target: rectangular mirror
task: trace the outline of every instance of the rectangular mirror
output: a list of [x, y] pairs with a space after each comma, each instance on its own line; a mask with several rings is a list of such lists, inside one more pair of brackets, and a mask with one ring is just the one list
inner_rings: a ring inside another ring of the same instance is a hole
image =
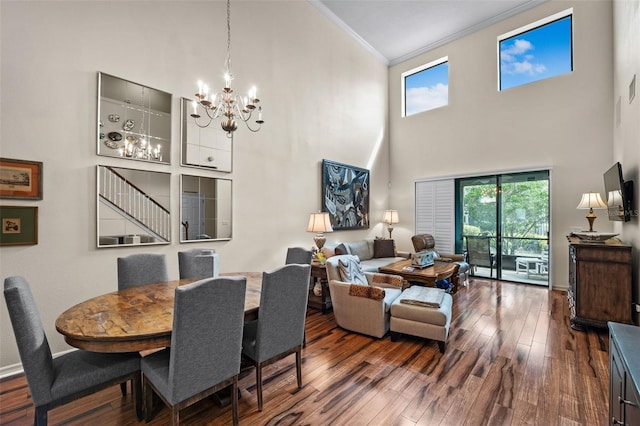
[[188, 242], [212, 240], [230, 240], [232, 236], [232, 180], [224, 179], [185, 175], [181, 175], [181, 219], [181, 242]]
[[161, 244], [168, 244], [170, 240], [171, 223], [170, 206], [170, 173], [155, 172], [99, 165], [97, 169], [97, 247], [105, 247]]
[[232, 172], [232, 151], [233, 139], [226, 134], [221, 128], [219, 123], [211, 122], [207, 127], [201, 127], [197, 124], [204, 125], [209, 120], [206, 116], [199, 119], [199, 124], [191, 114], [193, 111], [192, 100], [181, 98], [181, 165], [186, 166], [213, 169], [217, 171], [226, 172]]
[[98, 101], [97, 150], [98, 155], [169, 164], [171, 159], [171, 111], [172, 95], [168, 93], [103, 73], [98, 72]]

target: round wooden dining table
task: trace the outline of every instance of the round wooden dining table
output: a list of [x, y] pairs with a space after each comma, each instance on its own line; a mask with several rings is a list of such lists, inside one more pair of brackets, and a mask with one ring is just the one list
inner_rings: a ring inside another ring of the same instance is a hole
[[[173, 321], [174, 298], [176, 287], [196, 281], [192, 279], [143, 285], [98, 296], [75, 305], [59, 315], [55, 323], [57, 331], [63, 335], [66, 342], [72, 346], [94, 352], [137, 352], [170, 346]], [[226, 273], [219, 276], [244, 276], [247, 280], [245, 303], [245, 322], [257, 318], [262, 280], [262, 272], [246, 272], [242, 273]]]

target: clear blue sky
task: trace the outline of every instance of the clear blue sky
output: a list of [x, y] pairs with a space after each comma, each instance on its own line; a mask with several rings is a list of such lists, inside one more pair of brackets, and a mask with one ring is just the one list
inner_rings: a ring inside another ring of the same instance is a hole
[[567, 73], [572, 71], [571, 15], [518, 35], [511, 37], [500, 42], [501, 90]]

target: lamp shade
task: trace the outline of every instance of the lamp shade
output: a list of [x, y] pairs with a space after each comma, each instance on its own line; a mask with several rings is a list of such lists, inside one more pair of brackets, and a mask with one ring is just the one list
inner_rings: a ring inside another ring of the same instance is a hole
[[617, 190], [613, 191], [608, 192], [607, 201], [608, 208], [609, 207], [613, 207], [622, 206], [623, 204], [622, 195], [621, 191]]
[[592, 208], [601, 209], [606, 209], [607, 205], [603, 201], [599, 193], [595, 192], [590, 193], [584, 193], [578, 206], [577, 205], [577, 209], [594, 209]]
[[384, 223], [391, 224], [399, 223], [399, 219], [397, 210], [387, 210], [384, 212], [383, 221]]
[[332, 226], [330, 220], [329, 214], [325, 212], [324, 213], [318, 212], [320, 213], [311, 213], [310, 216], [307, 231], [310, 232], [320, 233], [329, 232], [333, 232]]

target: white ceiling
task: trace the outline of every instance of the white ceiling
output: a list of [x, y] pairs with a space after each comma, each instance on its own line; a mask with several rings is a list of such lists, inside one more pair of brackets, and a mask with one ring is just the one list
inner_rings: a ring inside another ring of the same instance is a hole
[[390, 65], [399, 63], [451, 41], [479, 30], [499, 21], [522, 12], [548, 0], [307, 0], [312, 4]]

